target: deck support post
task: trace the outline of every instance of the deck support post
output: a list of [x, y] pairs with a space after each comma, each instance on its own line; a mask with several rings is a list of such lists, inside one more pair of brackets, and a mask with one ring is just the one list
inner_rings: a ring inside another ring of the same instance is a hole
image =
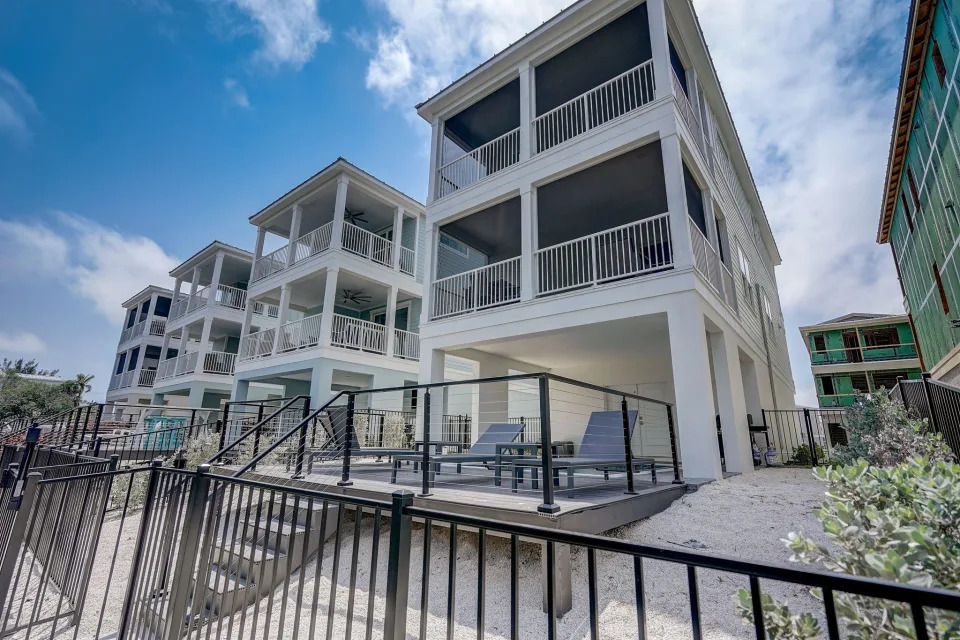
[[[342, 487], [354, 484], [350, 481], [350, 467], [352, 451], [352, 444], [354, 436], [355, 393], [348, 393], [347, 405], [344, 434], [344, 450], [341, 479], [337, 484]], [[369, 415], [368, 417], [368, 426], [369, 424]]]
[[569, 545], [554, 543], [552, 577], [548, 565], [547, 543], [540, 543], [542, 574], [543, 578], [542, 599], [542, 606], [545, 613], [550, 614], [550, 604], [547, 597], [549, 580], [553, 580], [553, 608], [558, 618], [572, 610], [572, 580], [571, 551]]
[[549, 380], [546, 375], [542, 375], [538, 378], [539, 386], [539, 393], [541, 432], [541, 468], [542, 476], [541, 480], [544, 502], [537, 507], [538, 512], [548, 514], [557, 514], [561, 508], [554, 501], [554, 480], [552, 458], [553, 454], [550, 415]]
[[423, 421], [424, 427], [422, 441], [422, 461], [421, 465], [422, 483], [420, 497], [430, 496], [430, 470], [431, 465], [430, 458], [430, 433], [431, 411], [431, 398], [430, 387], [424, 390], [423, 398], [424, 416]]

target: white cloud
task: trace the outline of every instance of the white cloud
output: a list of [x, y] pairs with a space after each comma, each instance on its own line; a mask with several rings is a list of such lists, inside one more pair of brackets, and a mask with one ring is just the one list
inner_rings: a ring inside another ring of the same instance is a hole
[[224, 80], [224, 88], [232, 104], [244, 109], [249, 109], [251, 105], [246, 90], [234, 78], [228, 78]]
[[19, 140], [28, 140], [32, 134], [30, 123], [40, 115], [34, 99], [19, 80], [11, 73], [0, 66], [0, 133], [5, 132]]
[[[332, 35], [331, 29], [319, 16], [317, 10], [318, 0], [211, 0], [214, 4], [240, 13], [243, 17], [240, 25], [233, 29], [234, 33], [253, 30], [262, 42], [255, 58], [274, 66], [288, 65], [298, 69], [313, 57], [318, 44], [329, 41]], [[234, 16], [220, 16], [229, 20]]]
[[47, 346], [42, 339], [33, 333], [22, 331], [0, 331], [0, 352], [29, 355], [45, 353]]
[[50, 222], [25, 222], [0, 219], [0, 279], [21, 282], [27, 277], [39, 284], [45, 281], [57, 283], [73, 295], [91, 302], [97, 311], [117, 325], [123, 320], [122, 302], [147, 285], [171, 286], [168, 272], [180, 262], [168, 254], [152, 240], [141, 236], [129, 236], [74, 214], [55, 212]]

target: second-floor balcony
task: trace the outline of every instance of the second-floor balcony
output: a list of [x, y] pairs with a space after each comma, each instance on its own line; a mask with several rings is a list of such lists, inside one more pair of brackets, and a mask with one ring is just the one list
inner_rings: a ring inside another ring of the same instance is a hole
[[817, 350], [812, 351], [812, 365], [826, 365], [860, 363], [880, 362], [900, 360], [911, 360], [919, 358], [915, 342], [901, 344], [865, 345], [833, 349]]
[[229, 376], [234, 373], [237, 354], [218, 351], [193, 351], [159, 362], [156, 376], [157, 380], [167, 380], [196, 373], [211, 374]]

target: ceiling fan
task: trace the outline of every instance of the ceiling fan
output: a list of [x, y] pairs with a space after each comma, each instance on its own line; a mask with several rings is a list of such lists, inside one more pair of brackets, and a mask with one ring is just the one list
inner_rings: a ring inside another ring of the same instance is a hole
[[344, 288], [341, 295], [343, 304], [350, 303], [358, 305], [366, 304], [370, 302], [372, 298], [369, 296], [364, 294], [359, 290], [355, 290]]
[[365, 226], [368, 222], [365, 218], [365, 213], [362, 211], [356, 211], [345, 207], [344, 218], [346, 221], [357, 226]]

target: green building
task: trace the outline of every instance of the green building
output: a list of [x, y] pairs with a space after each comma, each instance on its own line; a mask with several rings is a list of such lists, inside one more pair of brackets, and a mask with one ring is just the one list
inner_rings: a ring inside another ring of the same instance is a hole
[[920, 379], [922, 369], [909, 318], [905, 315], [853, 313], [811, 326], [799, 327], [810, 357], [820, 407], [841, 407], [850, 405], [856, 393], [871, 393], [895, 385], [898, 378]]
[[960, 97], [957, 78], [960, 47], [960, 0], [912, 0], [877, 242], [889, 244], [897, 267], [905, 303], [917, 340], [921, 365], [936, 379], [952, 383], [960, 382], [960, 277], [957, 260], [957, 247], [960, 236]]

